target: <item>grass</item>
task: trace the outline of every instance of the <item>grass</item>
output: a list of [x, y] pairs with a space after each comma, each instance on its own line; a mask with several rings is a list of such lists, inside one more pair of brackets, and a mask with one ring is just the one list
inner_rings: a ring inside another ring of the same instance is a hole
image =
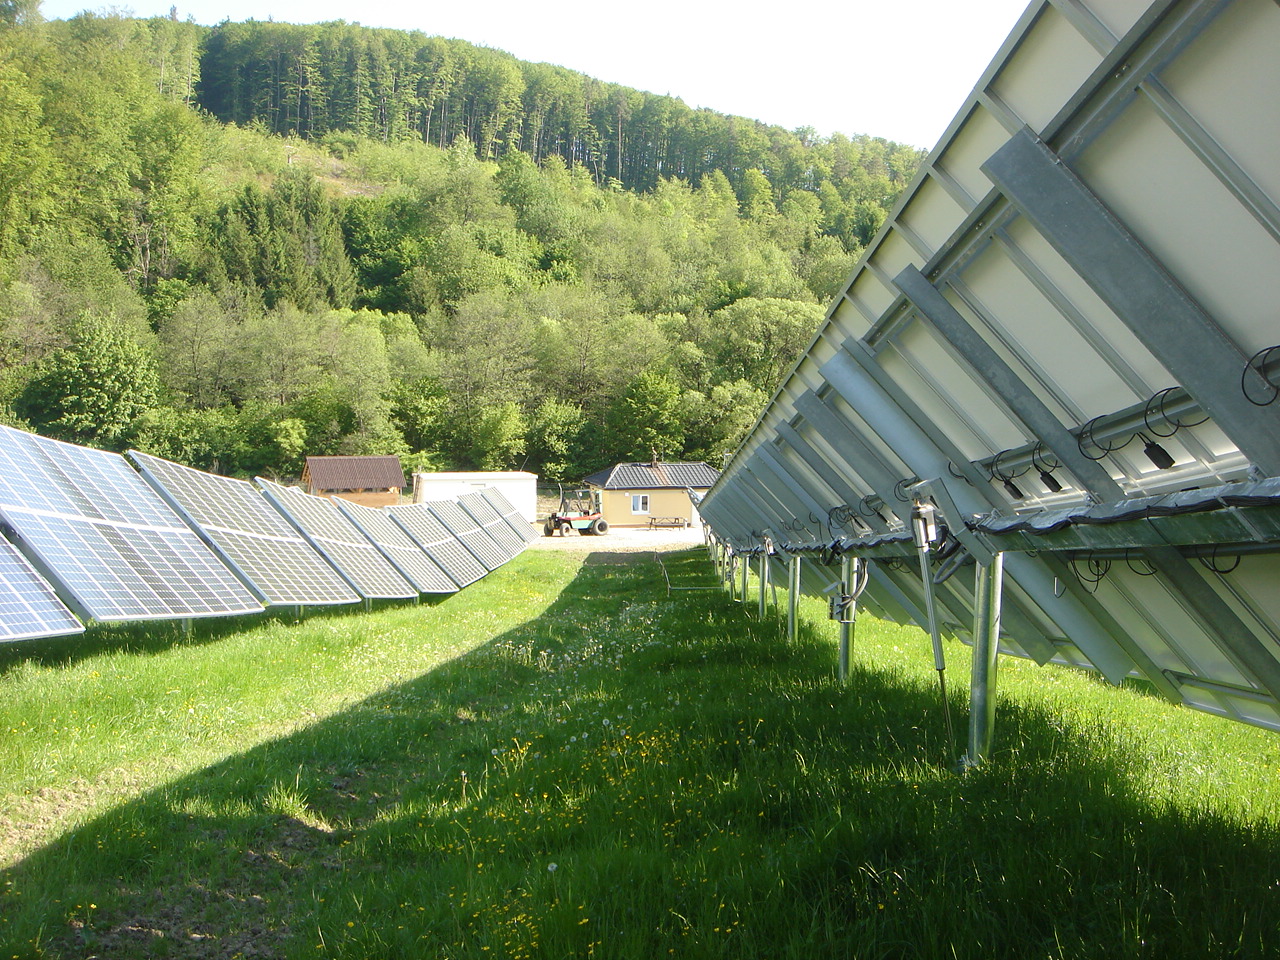
[[[948, 764], [929, 646], [919, 631], [863, 618], [857, 627], [855, 672], [846, 687], [834, 682], [834, 631], [813, 603], [796, 645], [716, 591], [668, 592], [662, 569], [647, 556], [629, 564], [584, 563], [581, 555], [531, 551], [458, 595], [435, 603], [313, 615], [296, 624], [263, 620], [198, 624], [196, 632], [97, 630], [87, 639], [17, 645], [0, 653], [0, 957], [518, 958], [523, 957], [1262, 957], [1280, 954], [1280, 743], [1273, 734], [1187, 711], [1080, 673], [1002, 660], [996, 755], [989, 765], [961, 777]], [[707, 557], [697, 550], [665, 558], [672, 585], [706, 585]], [[968, 651], [949, 643], [953, 688], [964, 688]], [[965, 695], [956, 689], [952, 709], [963, 724]]]

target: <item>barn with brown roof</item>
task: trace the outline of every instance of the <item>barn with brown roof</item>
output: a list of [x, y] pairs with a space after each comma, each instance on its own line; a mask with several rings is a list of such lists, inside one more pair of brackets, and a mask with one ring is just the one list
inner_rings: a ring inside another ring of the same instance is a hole
[[404, 472], [397, 456], [307, 456], [301, 480], [309, 493], [320, 496], [337, 497], [367, 506], [376, 507], [398, 504], [406, 483]]

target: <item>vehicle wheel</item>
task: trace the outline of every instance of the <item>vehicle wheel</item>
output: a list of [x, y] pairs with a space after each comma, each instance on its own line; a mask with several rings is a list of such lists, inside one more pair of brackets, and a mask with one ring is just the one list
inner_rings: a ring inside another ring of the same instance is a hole
[[562, 537], [568, 536], [572, 533], [574, 528], [571, 523], [565, 522], [561, 527], [561, 533]]
[[592, 523], [591, 528], [592, 533], [596, 535], [606, 535], [609, 529], [609, 524], [602, 518], [598, 518]]
[[544, 521], [543, 530], [544, 536], [550, 537], [555, 533], [556, 527], [550, 520]]

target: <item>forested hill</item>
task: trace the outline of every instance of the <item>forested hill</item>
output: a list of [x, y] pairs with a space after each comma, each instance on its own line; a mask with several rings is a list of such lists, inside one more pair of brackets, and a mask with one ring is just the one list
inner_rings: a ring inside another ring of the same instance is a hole
[[347, 25], [224, 24], [210, 29], [172, 19], [83, 14], [67, 21], [41, 21], [36, 0], [0, 0], [0, 420], [73, 442], [147, 452], [226, 473], [296, 476], [307, 454], [396, 453], [410, 466], [530, 470], [571, 481], [621, 458], [718, 459], [742, 437], [782, 375], [812, 336], [827, 305], [914, 170], [916, 152], [872, 137], [815, 139], [704, 111], [456, 41]]
[[684, 178], [696, 185], [704, 174], [720, 169], [739, 190], [749, 170], [761, 171], [780, 196], [798, 189], [817, 191], [852, 179], [881, 180], [879, 194], [870, 183], [859, 184], [859, 193], [878, 202], [914, 170], [919, 158], [916, 150], [869, 136], [820, 140], [810, 131], [792, 131], [704, 109], [692, 110], [680, 99], [602, 82], [556, 65], [523, 62], [501, 51], [415, 32], [368, 28], [339, 22], [317, 25], [248, 22], [219, 24], [205, 36], [198, 91], [200, 104], [220, 119], [241, 124], [260, 122], [272, 133], [317, 139], [339, 131], [388, 141], [419, 140], [445, 148], [465, 136], [483, 159], [496, 159], [518, 149], [539, 162], [552, 155], [589, 169], [599, 184], [611, 177], [629, 189], [651, 190], [661, 178]]

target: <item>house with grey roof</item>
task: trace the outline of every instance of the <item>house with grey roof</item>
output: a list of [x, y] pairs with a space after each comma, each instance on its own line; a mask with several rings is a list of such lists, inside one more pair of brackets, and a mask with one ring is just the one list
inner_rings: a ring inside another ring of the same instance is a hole
[[700, 519], [688, 493], [692, 490], [699, 495], [706, 492], [719, 477], [719, 472], [704, 462], [667, 462], [656, 461], [647, 463], [620, 463], [585, 478], [584, 483], [599, 494], [602, 516], [613, 527], [685, 527], [700, 524]]

